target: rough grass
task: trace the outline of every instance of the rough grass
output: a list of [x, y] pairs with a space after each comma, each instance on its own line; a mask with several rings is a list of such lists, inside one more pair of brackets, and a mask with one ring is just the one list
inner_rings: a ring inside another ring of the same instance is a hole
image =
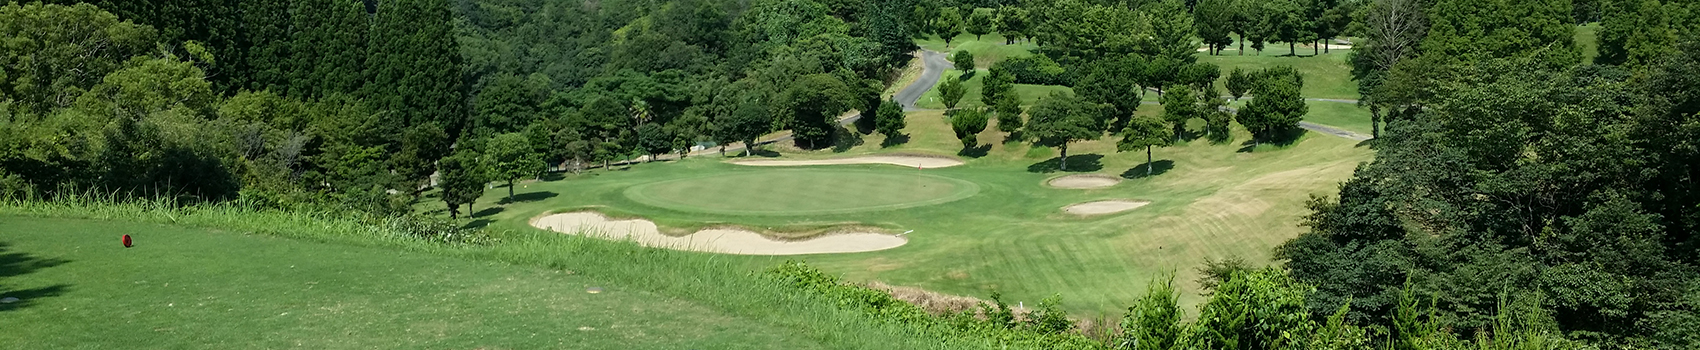
[[1574, 40], [1576, 45], [1581, 52], [1584, 64], [1591, 64], [1599, 55], [1598, 32], [1600, 28], [1600, 23], [1591, 23], [1580, 26], [1575, 29]]
[[[924, 170], [928, 173], [972, 182], [982, 187], [977, 196], [945, 204], [886, 211], [796, 216], [732, 216], [672, 210], [631, 201], [622, 194], [627, 188], [648, 183], [751, 171], [716, 158], [696, 157], [681, 161], [636, 166], [626, 171], [598, 172], [521, 186], [521, 201], [492, 208], [507, 189], [494, 189], [482, 199], [476, 224], [511, 230], [526, 230], [527, 219], [560, 208], [598, 206], [607, 211], [650, 218], [663, 226], [690, 226], [710, 222], [779, 229], [792, 225], [855, 222], [913, 232], [904, 247], [878, 252], [805, 257], [812, 264], [855, 281], [877, 280], [957, 295], [983, 297], [997, 290], [1013, 303], [1035, 302], [1056, 292], [1064, 295], [1064, 306], [1082, 316], [1119, 313], [1143, 291], [1145, 282], [1168, 272], [1179, 272], [1187, 304], [1196, 303], [1193, 269], [1207, 257], [1238, 256], [1267, 263], [1271, 248], [1299, 233], [1304, 201], [1311, 195], [1331, 195], [1358, 163], [1370, 159], [1371, 152], [1350, 140], [1308, 133], [1289, 144], [1265, 143], [1252, 147], [1244, 130], [1236, 130], [1236, 140], [1220, 145], [1196, 139], [1155, 151], [1157, 176], [1145, 177], [1145, 152], [1114, 153], [1114, 139], [1072, 144], [1071, 171], [1122, 176], [1128, 180], [1107, 190], [1061, 190], [1043, 186], [1044, 180], [1054, 176], [1055, 151], [1004, 142], [994, 125], [979, 137], [988, 149], [964, 166]], [[957, 154], [962, 149], [939, 110], [909, 113], [908, 143], [883, 149], [881, 135], [861, 136], [861, 143], [843, 152], [781, 150], [790, 158], [822, 158], [885, 153]], [[1121, 214], [1082, 218], [1059, 212], [1064, 205], [1107, 198], [1127, 198], [1152, 201], [1152, 205]], [[884, 165], [841, 165], [820, 169], [903, 172], [917, 170]], [[776, 257], [726, 257], [722, 259], [759, 265], [777, 262]], [[1160, 113], [1160, 108], [1141, 108], [1140, 113]]]
[[978, 68], [988, 68], [993, 64], [1007, 58], [1029, 56], [1038, 46], [1027, 42], [1006, 45], [1004, 39], [1001, 35], [994, 33], [983, 36], [979, 41], [971, 34], [962, 34], [955, 37], [947, 48], [944, 41], [935, 36], [928, 39], [917, 41], [918, 45], [927, 50], [950, 54], [960, 51], [967, 51], [975, 55]]

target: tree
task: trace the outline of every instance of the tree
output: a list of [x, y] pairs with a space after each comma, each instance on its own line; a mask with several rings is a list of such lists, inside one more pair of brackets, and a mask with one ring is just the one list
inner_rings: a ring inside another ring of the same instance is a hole
[[239, 68], [249, 76], [241, 77], [247, 83], [243, 88], [258, 91], [288, 92], [289, 82], [290, 37], [291, 19], [290, 2], [285, 0], [251, 0], [237, 2], [237, 9], [242, 27], [239, 45], [243, 46], [245, 50]]
[[1173, 276], [1169, 275], [1165, 281], [1151, 281], [1148, 285], [1146, 294], [1137, 299], [1122, 319], [1122, 327], [1125, 331], [1118, 345], [1117, 349], [1174, 349], [1182, 337], [1184, 325], [1180, 323], [1183, 314], [1178, 304], [1178, 294], [1173, 285]]
[[1252, 133], [1255, 139], [1270, 137], [1272, 132], [1296, 128], [1308, 111], [1308, 107], [1300, 93], [1296, 83], [1290, 79], [1274, 78], [1266, 78], [1259, 82], [1252, 92], [1256, 97], [1238, 112], [1237, 120]]
[[100, 83], [103, 77], [122, 68], [130, 58], [154, 49], [158, 34], [153, 28], [121, 20], [116, 16], [90, 4], [78, 4], [69, 6], [11, 2], [0, 7], [0, 37], [9, 38], [7, 45], [0, 48], [0, 70], [0, 94], [14, 106], [31, 113], [46, 113], [53, 109], [69, 107], [79, 92]]
[[1028, 34], [1030, 25], [1028, 19], [1029, 15], [1027, 10], [1018, 6], [1003, 6], [998, 8], [997, 13], [997, 22], [996, 26], [1001, 34], [1006, 39], [1006, 45], [1011, 44]]
[[988, 119], [986, 114], [982, 109], [976, 108], [970, 108], [952, 111], [950, 118], [952, 129], [963, 145], [965, 149], [970, 149], [978, 147], [977, 135], [985, 130]]
[[356, 0], [294, 0], [292, 5], [294, 31], [290, 36], [289, 95], [302, 99], [316, 98], [337, 94], [355, 94], [363, 84], [364, 72], [368, 47], [367, 39], [370, 23], [364, 2]]
[[1098, 117], [1104, 107], [1061, 92], [1056, 92], [1042, 99], [1028, 111], [1029, 120], [1023, 131], [1035, 146], [1059, 148], [1060, 169], [1066, 171], [1068, 144], [1075, 141], [1096, 140], [1102, 136], [1105, 125]]
[[1220, 51], [1235, 40], [1229, 35], [1233, 32], [1232, 20], [1235, 15], [1234, 0], [1199, 0], [1193, 8], [1193, 16], [1194, 32], [1209, 48], [1209, 52], [1213, 55], [1220, 55]]
[[519, 131], [532, 124], [538, 119], [538, 110], [543, 101], [544, 90], [547, 86], [547, 78], [541, 74], [535, 75], [530, 79], [509, 74], [499, 74], [483, 90], [478, 93], [474, 102], [475, 119], [473, 128], [476, 134], [486, 135]]
[[962, 33], [964, 25], [964, 20], [958, 9], [954, 7], [943, 7], [938, 9], [938, 16], [934, 18], [931, 27], [932, 34], [939, 36], [945, 42], [947, 47], [956, 35]]
[[796, 139], [812, 149], [817, 145], [817, 141], [829, 140], [833, 132], [838, 128], [837, 121], [838, 115], [860, 104], [847, 85], [831, 74], [814, 74], [804, 76], [791, 85], [782, 95], [778, 105], [786, 124], [791, 128]]
[[1199, 106], [1206, 124], [1206, 133], [1212, 142], [1225, 143], [1232, 139], [1230, 125], [1234, 116], [1224, 107], [1226, 101], [1219, 97], [1219, 93], [1214, 89], [1208, 89], [1205, 95], [1201, 96], [1204, 102]]
[[648, 161], [654, 161], [662, 154], [670, 153], [673, 149], [673, 137], [667, 133], [664, 127], [656, 123], [645, 123], [638, 126], [636, 133], [638, 140], [638, 146], [640, 151], [649, 156]]
[[1171, 145], [1175, 137], [1174, 131], [1168, 126], [1162, 118], [1151, 116], [1138, 116], [1133, 119], [1122, 132], [1123, 138], [1116, 143], [1118, 152], [1132, 151], [1144, 148], [1147, 152], [1148, 159], [1146, 164], [1148, 177], [1153, 174], [1152, 165], [1152, 148]]
[[940, 96], [947, 109], [955, 109], [965, 94], [965, 89], [959, 76], [952, 78], [945, 78], [943, 83], [938, 86]]
[[1262, 2], [1261, 8], [1260, 27], [1265, 35], [1263, 37], [1272, 41], [1288, 43], [1291, 54], [1296, 56], [1296, 42], [1307, 42], [1316, 35], [1311, 32], [1312, 27], [1310, 19], [1305, 16], [1304, 8], [1295, 0], [1273, 0]]
[[965, 50], [954, 52], [950, 57], [950, 60], [956, 68], [962, 71], [965, 76], [971, 74], [977, 69], [974, 55], [970, 52]]
[[434, 123], [426, 123], [409, 128], [404, 131], [400, 141], [400, 150], [392, 155], [389, 161], [391, 167], [404, 183], [411, 187], [406, 190], [416, 195], [428, 186], [427, 182], [432, 173], [437, 171], [435, 166], [436, 160], [446, 156], [450, 151], [452, 139], [442, 129]]
[[995, 25], [992, 12], [975, 10], [969, 17], [966, 24], [966, 31], [976, 36], [976, 41], [980, 40], [981, 36], [995, 31]]
[[1220, 77], [1220, 69], [1214, 64], [1206, 62], [1201, 62], [1189, 65], [1183, 68], [1180, 72], [1176, 82], [1193, 88], [1200, 91], [1209, 90], [1214, 90], [1215, 81]]
[[382, 2], [373, 26], [366, 68], [370, 78], [363, 96], [377, 108], [396, 115], [394, 119], [406, 127], [435, 121], [452, 135], [458, 135], [464, 127], [467, 117], [460, 51], [452, 25], [453, 17], [446, 0], [392, 0]]
[[1012, 140], [1018, 139], [1014, 135], [1023, 128], [1022, 110], [1020, 97], [1013, 92], [1001, 95], [997, 101], [992, 106], [993, 110], [996, 114], [998, 125], [998, 130], [1010, 134]]
[[1097, 62], [1089, 66], [1089, 72], [1075, 84], [1074, 89], [1081, 99], [1099, 104], [1106, 104], [1112, 107], [1104, 111], [1103, 122], [1113, 128], [1124, 125], [1137, 109], [1141, 100], [1142, 90], [1139, 85], [1145, 74], [1144, 70], [1146, 66], [1143, 61], [1133, 57], [1121, 57]]
[[1255, 83], [1250, 73], [1238, 67], [1236, 67], [1230, 74], [1225, 83], [1226, 87], [1233, 98], [1237, 100], [1243, 97], [1252, 87]]
[[982, 80], [982, 86], [980, 97], [982, 105], [991, 106], [1001, 99], [1003, 95], [1014, 93], [1015, 76], [1009, 72], [1007, 68], [999, 66], [994, 66], [989, 70], [989, 74]]
[[1163, 114], [1161, 119], [1172, 125], [1171, 136], [1177, 139], [1186, 133], [1185, 127], [1187, 123], [1194, 118], [1202, 117], [1203, 111], [1199, 110], [1198, 99], [1191, 89], [1179, 86], [1170, 87], [1169, 93], [1161, 97], [1161, 102], [1163, 109]]
[[486, 182], [484, 179], [486, 172], [476, 155], [472, 151], [461, 150], [448, 157], [442, 158], [438, 163], [440, 178], [438, 185], [441, 190], [441, 198], [447, 206], [452, 219], [458, 218], [458, 210], [461, 205], [467, 205], [470, 214], [471, 205], [482, 193]]
[[745, 149], [745, 156], [750, 156], [757, 145], [756, 141], [760, 136], [769, 132], [773, 124], [767, 110], [762, 104], [752, 101], [746, 101], [738, 104], [732, 112], [724, 116], [722, 120], [716, 122], [718, 129], [726, 138], [743, 141]]
[[1185, 0], [1158, 0], [1145, 7], [1144, 13], [1150, 20], [1151, 33], [1145, 40], [1142, 51], [1146, 56], [1154, 58], [1166, 58], [1182, 64], [1190, 64], [1196, 61], [1196, 45], [1193, 41], [1194, 35], [1194, 25], [1193, 16], [1189, 14]]
[[894, 99], [885, 102], [881, 104], [875, 115], [876, 125], [876, 130], [888, 139], [896, 138], [902, 136], [902, 131], [906, 126], [906, 118], [902, 106]]
[[485, 146], [491, 161], [490, 173], [496, 179], [507, 182], [509, 202], [513, 199], [515, 182], [519, 179], [536, 175], [544, 170], [545, 164], [534, 150], [530, 141], [523, 133], [507, 133], [494, 136]]

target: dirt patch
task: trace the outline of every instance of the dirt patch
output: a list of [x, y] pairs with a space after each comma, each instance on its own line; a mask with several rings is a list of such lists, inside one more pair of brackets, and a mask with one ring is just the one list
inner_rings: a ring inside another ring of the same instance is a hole
[[869, 156], [834, 159], [808, 160], [756, 160], [734, 161], [733, 164], [752, 166], [800, 166], [823, 165], [868, 164], [888, 164], [916, 168], [938, 168], [962, 165], [966, 163], [957, 159], [943, 157], [904, 155], [887, 155], [885, 156]]
[[791, 255], [866, 252], [894, 248], [906, 244], [907, 240], [900, 237], [872, 232], [837, 232], [801, 240], [776, 240], [748, 230], [719, 228], [701, 230], [685, 236], [675, 237], [662, 234], [653, 222], [639, 219], [629, 220], [612, 220], [599, 213], [591, 212], [575, 212], [548, 215], [534, 219], [530, 223], [535, 227], [570, 234], [579, 234], [611, 240], [630, 240], [649, 247], [718, 253], [746, 255]]
[[1053, 187], [1068, 189], [1092, 189], [1109, 187], [1118, 184], [1121, 180], [1116, 177], [1104, 175], [1086, 174], [1081, 175], [1071, 175], [1055, 178], [1048, 181], [1047, 184]]
[[1086, 216], [1108, 214], [1131, 210], [1150, 204], [1150, 201], [1120, 200], [1104, 200], [1074, 204], [1062, 208], [1062, 211], [1071, 214]]

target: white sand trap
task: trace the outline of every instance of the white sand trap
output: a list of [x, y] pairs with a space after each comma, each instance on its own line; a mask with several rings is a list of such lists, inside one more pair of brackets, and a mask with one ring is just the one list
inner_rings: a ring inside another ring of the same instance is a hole
[[535, 227], [570, 234], [586, 233], [590, 236], [613, 240], [632, 240], [644, 246], [669, 249], [747, 255], [790, 255], [867, 252], [894, 248], [906, 244], [908, 240], [896, 236], [867, 232], [851, 232], [830, 234], [805, 240], [789, 241], [775, 240], [747, 230], [725, 229], [706, 229], [681, 237], [668, 236], [661, 233], [653, 222], [646, 220], [611, 220], [601, 214], [592, 212], [576, 212], [550, 215], [535, 219], [530, 223]]
[[892, 155], [888, 156], [872, 156], [815, 160], [756, 160], [734, 161], [733, 164], [752, 166], [799, 166], [822, 165], [867, 164], [890, 164], [908, 167], [933, 168], [939, 168], [963, 165], [965, 162], [955, 159], [940, 157]]
[[1084, 175], [1072, 175], [1055, 178], [1047, 182], [1050, 186], [1068, 189], [1088, 189], [1103, 188], [1113, 186], [1119, 183], [1121, 179], [1111, 176], [1086, 174]]
[[1108, 214], [1131, 210], [1151, 204], [1147, 201], [1121, 200], [1104, 200], [1074, 204], [1061, 208], [1065, 212], [1071, 214], [1086, 216]]

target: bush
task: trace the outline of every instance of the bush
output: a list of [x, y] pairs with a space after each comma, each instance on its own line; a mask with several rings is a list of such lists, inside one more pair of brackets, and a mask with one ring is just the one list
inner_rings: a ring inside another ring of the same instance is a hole
[[1014, 76], [1014, 82], [1021, 84], [1054, 85], [1065, 85], [1072, 80], [1068, 70], [1044, 55], [1033, 55], [1031, 56], [1009, 58], [995, 64], [992, 69], [1002, 69]]

